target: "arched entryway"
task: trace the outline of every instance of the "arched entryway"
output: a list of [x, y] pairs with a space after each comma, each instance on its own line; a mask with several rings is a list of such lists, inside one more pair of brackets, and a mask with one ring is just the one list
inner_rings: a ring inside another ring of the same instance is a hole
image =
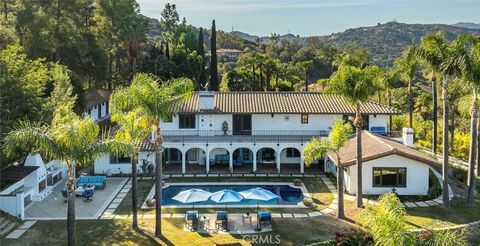
[[185, 172], [188, 173], [205, 173], [206, 155], [205, 151], [203, 149], [199, 148], [191, 148], [186, 152], [185, 163]]
[[233, 151], [233, 172], [236, 173], [252, 173], [253, 171], [253, 153], [250, 149], [246, 148], [239, 148]]
[[176, 173], [182, 173], [182, 153], [179, 149], [175, 148], [165, 148], [162, 153], [163, 167], [164, 174], [165, 173], [169, 174]]
[[278, 173], [278, 172], [276, 164], [276, 153], [274, 149], [272, 148], [262, 148], [257, 151], [256, 155], [257, 165], [257, 173]]
[[208, 161], [209, 159], [209, 167], [210, 173], [229, 173], [231, 172], [230, 167], [230, 153], [227, 149], [223, 148], [215, 148], [211, 150], [210, 149]]
[[297, 148], [289, 147], [285, 148], [280, 151], [280, 167], [281, 173], [301, 173], [301, 166], [303, 162], [302, 163], [301, 156], [301, 152]]

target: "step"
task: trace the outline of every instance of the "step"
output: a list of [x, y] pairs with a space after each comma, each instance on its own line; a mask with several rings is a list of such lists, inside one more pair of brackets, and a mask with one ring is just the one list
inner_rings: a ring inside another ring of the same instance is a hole
[[0, 229], [0, 238], [3, 237], [8, 234], [15, 229], [15, 223], [13, 222], [6, 221], [8, 222], [6, 226]]
[[10, 221], [5, 219], [0, 219], [0, 231], [10, 223]]

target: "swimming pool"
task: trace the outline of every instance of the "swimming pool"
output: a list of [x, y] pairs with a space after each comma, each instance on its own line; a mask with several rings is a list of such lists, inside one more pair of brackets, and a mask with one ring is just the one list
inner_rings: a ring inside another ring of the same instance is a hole
[[[258, 201], [258, 204], [264, 207], [284, 207], [297, 206], [303, 199], [305, 190], [299, 187], [295, 187], [290, 183], [273, 183], [251, 184], [231, 184], [227, 185], [223, 184], [192, 184], [177, 183], [173, 184], [167, 184], [167, 186], [163, 188], [162, 201], [162, 205], [166, 207], [191, 207], [193, 204], [185, 204], [171, 199], [181, 191], [193, 188], [206, 190], [213, 193], [224, 189], [231, 189], [238, 192], [257, 187], [259, 187], [270, 191], [278, 196], [278, 198], [267, 201]], [[234, 203], [228, 203], [228, 207], [248, 207], [257, 205], [257, 200], [243, 199], [242, 201]], [[224, 207], [226, 204], [219, 204], [209, 200], [208, 201], [198, 202], [195, 203], [195, 207]], [[154, 188], [147, 197], [147, 199], [154, 198]]]

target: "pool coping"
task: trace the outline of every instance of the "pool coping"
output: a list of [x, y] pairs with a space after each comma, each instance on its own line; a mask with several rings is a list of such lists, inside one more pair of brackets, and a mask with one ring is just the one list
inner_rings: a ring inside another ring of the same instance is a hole
[[[311, 196], [304, 184], [300, 186], [295, 186], [293, 182], [234, 182], [226, 184], [225, 182], [181, 182], [179, 183], [166, 183], [162, 188], [166, 188], [173, 185], [178, 186], [190, 186], [213, 185], [233, 185], [231, 186], [240, 185], [287, 185], [293, 188], [296, 188], [301, 190], [304, 197], [311, 197]], [[294, 205], [280, 205], [282, 204], [274, 205], [268, 205], [262, 204], [261, 207], [266, 208], [309, 208], [303, 204], [303, 200]], [[155, 185], [153, 185], [145, 200], [142, 204], [141, 209], [148, 210], [156, 208], [154, 207], [150, 207], [146, 205], [146, 201], [154, 196], [155, 190]], [[187, 204], [185, 205], [162, 205], [162, 208], [191, 208], [193, 204]], [[255, 208], [258, 206], [256, 204], [248, 205], [235, 205], [229, 204], [227, 208]], [[219, 204], [215, 205], [195, 205], [195, 208], [221, 208], [226, 206], [223, 204]]]

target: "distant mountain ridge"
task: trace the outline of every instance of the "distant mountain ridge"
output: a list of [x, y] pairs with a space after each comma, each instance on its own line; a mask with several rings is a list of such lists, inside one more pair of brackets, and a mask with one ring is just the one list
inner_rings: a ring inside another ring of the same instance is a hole
[[480, 29], [480, 23], [463, 22], [457, 22], [459, 23], [452, 24], [452, 26], [461, 27], [469, 29]]
[[[342, 32], [334, 33], [330, 35], [318, 36], [327, 43], [339, 47], [350, 44], [354, 44], [367, 49], [371, 52], [373, 63], [382, 66], [389, 66], [393, 64], [394, 59], [400, 56], [402, 51], [408, 46], [419, 42], [424, 35], [439, 31], [444, 31], [449, 39], [454, 39], [459, 35], [463, 33], [470, 33], [480, 35], [480, 24], [468, 23], [458, 23], [453, 25], [439, 24], [410, 24], [395, 22], [382, 23], [375, 26], [361, 27], [348, 29]], [[254, 41], [261, 38], [263, 43], [269, 43], [270, 37], [260, 37], [237, 31], [235, 34], [249, 41]], [[291, 40], [296, 40], [304, 45], [307, 37], [302, 37], [291, 34], [280, 35], [280, 39], [285, 38]]]

